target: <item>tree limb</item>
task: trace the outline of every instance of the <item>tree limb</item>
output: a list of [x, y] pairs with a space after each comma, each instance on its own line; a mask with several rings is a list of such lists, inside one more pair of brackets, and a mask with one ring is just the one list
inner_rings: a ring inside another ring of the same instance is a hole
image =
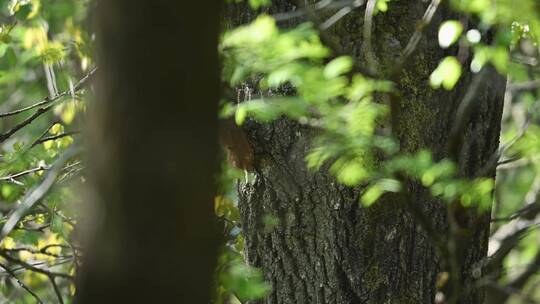
[[43, 302], [38, 295], [29, 288], [24, 282], [20, 280], [12, 270], [5, 265], [1, 263], [0, 262], [0, 267], [1, 267], [16, 281], [18, 285], [30, 294], [36, 299], [37, 303], [42, 304]]

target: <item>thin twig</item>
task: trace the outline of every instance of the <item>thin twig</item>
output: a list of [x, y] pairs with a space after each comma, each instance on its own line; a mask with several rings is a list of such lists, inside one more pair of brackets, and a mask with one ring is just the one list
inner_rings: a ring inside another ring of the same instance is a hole
[[72, 92], [80, 90], [87, 81], [93, 76], [97, 69], [98, 68], [94, 68], [84, 77], [71, 89], [61, 93], [57, 95], [52, 98], [45, 98], [45, 100], [37, 103], [35, 105], [11, 112], [2, 114], [0, 116], [1, 117], [9, 116], [21, 113], [34, 108], [38, 107], [37, 111], [32, 115], [11, 129], [0, 135], [0, 144], [8, 139], [18, 131], [31, 123], [42, 115], [50, 110], [54, 106], [54, 102], [65, 96], [71, 96]]
[[[309, 20], [315, 24], [319, 30], [319, 34], [320, 38], [324, 45], [331, 49], [333, 53], [333, 55], [337, 57], [347, 55], [342, 49], [335, 41], [333, 36], [326, 31], [321, 30], [322, 22], [312, 8], [304, 5], [304, 1], [300, 0], [296, 0], [296, 3], [305, 10]], [[378, 78], [378, 75], [360, 64], [355, 60], [353, 63], [353, 71], [351, 72], [359, 73], [372, 78]]]
[[534, 228], [538, 228], [539, 220], [516, 219], [516, 220], [502, 226], [491, 236], [489, 244], [489, 253], [488, 251], [489, 260], [486, 266], [487, 272], [492, 274], [498, 278], [498, 273], [503, 264], [504, 260], [526, 234], [534, 230]]
[[15, 273], [7, 266], [1, 263], [0, 262], [0, 267], [1, 267], [16, 281], [18, 285], [34, 297], [39, 304], [43, 303], [43, 302], [36, 293], [31, 290], [30, 287], [29, 287], [17, 277]]
[[[520, 303], [532, 304], [536, 304], [539, 302], [535, 301], [530, 295], [523, 294], [522, 290], [513, 288], [506, 286], [500, 286], [496, 281], [492, 280], [482, 280], [486, 282], [481, 282], [475, 286], [477, 289], [481, 287], [488, 287], [488, 294], [491, 301], [490, 304], [501, 304], [505, 303], [509, 296], [516, 296], [521, 299]], [[491, 294], [495, 291], [495, 295]]]
[[8, 112], [2, 113], [0, 113], [0, 118], [2, 118], [16, 115], [30, 110], [39, 107], [46, 105], [63, 96], [61, 95], [58, 96], [54, 98], [56, 99], [52, 99], [48, 97], [45, 97], [45, 99], [32, 105], [23, 108]]
[[51, 275], [47, 277], [50, 279], [48, 280], [50, 280], [56, 295], [60, 304], [64, 304], [63, 298], [61, 293], [55, 281], [55, 277]]
[[438, 8], [442, 0], [432, 0], [430, 4], [426, 10], [421, 21], [417, 25], [414, 33], [410, 39], [404, 50], [402, 55], [398, 62], [397, 66], [400, 71], [403, 65], [408, 59], [415, 51], [417, 47], [423, 36], [424, 31], [430, 24], [434, 15]]
[[349, 5], [342, 8], [319, 26], [320, 30], [325, 31], [327, 30], [340, 20], [343, 18], [355, 9], [360, 7], [366, 2], [363, 0], [355, 0]]
[[50, 169], [49, 168], [48, 166], [41, 166], [34, 168], [30, 169], [17, 173], [3, 177], [0, 177], [0, 182], [3, 181], [11, 181], [17, 178], [27, 175], [37, 172], [38, 172]]
[[49, 131], [55, 124], [59, 123], [59, 121], [58, 120], [54, 120], [53, 122], [49, 124], [49, 127], [44, 130], [41, 134], [34, 142], [30, 147], [26, 149], [25, 153], [29, 151], [32, 147], [34, 147], [35, 142], [47, 135]]
[[482, 69], [477, 75], [475, 75], [463, 99], [460, 103], [456, 112], [456, 118], [449, 135], [448, 146], [449, 155], [454, 161], [458, 160], [463, 138], [463, 133], [468, 121], [474, 110], [474, 106], [478, 100], [477, 96], [480, 91], [481, 86], [484, 84], [484, 80], [488, 75], [490, 73], [494, 73], [493, 69], [488, 66]]
[[[327, 9], [340, 9], [351, 6], [356, 0], [342, 0], [338, 1], [328, 0], [322, 0], [310, 6], [311, 10], [316, 11]], [[278, 22], [282, 22], [301, 17], [305, 16], [307, 14], [306, 9], [302, 8], [297, 10], [274, 14], [272, 17]]]
[[527, 91], [534, 90], [540, 88], [540, 80], [532, 80], [530, 81], [517, 83], [513, 83], [508, 85], [507, 89], [513, 91], [513, 92], [520, 91]]
[[514, 289], [521, 290], [532, 276], [536, 274], [540, 269], [540, 252], [537, 252], [537, 253], [532, 263], [518, 276], [513, 280], [508, 283], [507, 286]]
[[511, 147], [520, 139], [524, 136], [530, 124], [531, 115], [529, 116], [517, 134], [510, 140], [506, 143], [500, 146], [490, 157], [486, 163], [475, 175], [477, 177], [481, 177], [485, 176], [490, 173], [494, 170], [500, 165], [506, 163], [510, 161], [515, 161], [515, 159], [511, 159], [501, 162], [499, 162], [500, 157]]
[[376, 67], [375, 55], [373, 54], [372, 45], [372, 38], [373, 16], [374, 10], [378, 0], [368, 0], [366, 7], [364, 19], [363, 30], [363, 49], [365, 56], [369, 69], [375, 71]]
[[53, 104], [49, 104], [49, 105], [42, 107], [38, 108], [38, 110], [32, 115], [11, 129], [6, 132], [2, 134], [0, 134], [0, 143], [2, 143], [8, 139], [18, 131], [23, 128], [32, 123], [32, 122], [43, 114], [49, 111], [53, 106]]
[[[46, 105], [55, 101], [65, 96], [73, 94], [71, 89], [61, 93], [53, 97], [45, 97], [43, 100], [26, 107], [8, 112], [0, 113], [0, 118], [2, 118], [16, 115], [30, 110], [36, 108]], [[94, 75], [97, 70], [97, 67], [93, 69], [86, 75], [73, 87], [73, 91], [75, 92], [81, 89], [86, 82]]]
[[30, 190], [22, 199], [17, 209], [9, 216], [0, 233], [0, 245], [4, 239], [13, 229], [19, 221], [33, 205], [44, 197], [45, 195], [51, 188], [55, 182], [58, 175], [62, 169], [65, 162], [66, 162], [77, 153], [77, 148], [72, 147], [67, 151], [58, 159], [55, 162], [44, 178], [42, 182]]
[[[423, 36], [423, 32], [429, 25], [442, 0], [432, 0], [425, 12], [421, 21], [417, 25], [414, 33], [410, 39], [401, 56], [397, 61], [393, 68], [390, 71], [387, 77], [391, 82], [397, 83], [401, 83], [401, 75], [404, 65], [417, 48], [418, 44]], [[390, 107], [390, 118], [392, 133], [397, 136], [401, 105], [401, 97], [396, 91], [385, 95], [386, 102]]]
[[[31, 264], [33, 266], [47, 266], [52, 267], [61, 265], [66, 264], [72, 261], [73, 257], [64, 257], [60, 258], [57, 258], [54, 263], [51, 264], [49, 261], [42, 261]], [[20, 265], [19, 266], [12, 268], [12, 272], [16, 273], [21, 272], [29, 270], [28, 269]], [[0, 271], [0, 277], [4, 276], [9, 275], [8, 273], [4, 271]]]
[[60, 184], [65, 182], [65, 181], [76, 173], [83, 170], [84, 168], [84, 166], [82, 166], [82, 161], [81, 163], [80, 161], [65, 167], [62, 171], [70, 170], [66, 172], [60, 177], [59, 176], [58, 183]]
[[33, 147], [39, 144], [49, 141], [51, 141], [65, 137], [75, 135], [80, 133], [77, 131], [69, 131], [71, 132], [67, 132], [60, 134], [46, 137], [42, 137], [42, 138], [35, 141], [31, 146], [32, 147]]
[[16, 258], [15, 258], [8, 254], [3, 250], [0, 250], [0, 256], [11, 262], [19, 265], [28, 270], [48, 276], [60, 277], [66, 279], [73, 281], [76, 279], [72, 276], [68, 274], [57, 272], [50, 271], [40, 268]]
[[497, 170], [505, 170], [518, 168], [529, 164], [530, 162], [526, 158], [516, 157], [511, 157], [506, 159], [498, 161], [496, 165], [497, 166]]
[[73, 255], [68, 255], [70, 254], [65, 255], [55, 254], [47, 251], [50, 248], [58, 247], [64, 249], [76, 250], [75, 249], [67, 245], [56, 244], [52, 244], [39, 249], [29, 248], [23, 247], [8, 249], [3, 249], [7, 252], [23, 252], [21, 251], [27, 252], [33, 254], [41, 254], [49, 256], [56, 258], [70, 258], [77, 254], [73, 251]]

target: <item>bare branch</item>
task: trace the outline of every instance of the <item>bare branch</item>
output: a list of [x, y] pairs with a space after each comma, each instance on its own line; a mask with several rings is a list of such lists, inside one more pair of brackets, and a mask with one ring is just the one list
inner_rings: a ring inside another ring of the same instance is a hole
[[523, 288], [529, 279], [540, 270], [540, 252], [538, 252], [535, 257], [532, 263], [517, 277], [513, 280], [507, 284], [507, 286], [513, 289], [519, 290]]
[[[23, 252], [27, 252], [33, 254], [40, 254], [50, 256], [56, 258], [69, 258], [74, 257], [74, 259], [77, 255], [75, 246], [71, 246], [59, 244], [51, 244], [39, 249], [29, 248], [25, 247], [21, 247], [9, 249], [3, 249], [7, 252], [14, 253]], [[52, 253], [47, 250], [50, 248], [55, 248], [70, 249], [72, 252], [72, 254], [62, 254], [64, 255], [56, 254]]]
[[485, 79], [489, 73], [496, 73], [490, 66], [486, 66], [476, 75], [474, 77], [463, 99], [460, 103], [456, 112], [455, 120], [449, 135], [448, 146], [449, 155], [454, 161], [458, 160], [463, 138], [463, 134], [471, 115], [472, 115], [476, 101], [478, 100], [477, 96], [483, 84]]
[[476, 177], [481, 177], [485, 176], [490, 173], [497, 168], [500, 164], [504, 164], [506, 162], [499, 162], [500, 157], [511, 147], [520, 139], [523, 137], [530, 124], [530, 119], [533, 118], [529, 115], [526, 121], [520, 129], [518, 133], [510, 140], [506, 143], [500, 146], [490, 157], [484, 166], [476, 173]]
[[[32, 109], [44, 106], [53, 102], [61, 98], [72, 94], [72, 90], [68, 90], [57, 95], [51, 98], [46, 96], [42, 101], [38, 102], [26, 107], [12, 111], [3, 113], [0, 113], [0, 118], [12, 116], [28, 111]], [[73, 92], [80, 90], [89, 79], [94, 75], [97, 70], [97, 67], [93, 69], [76, 84], [73, 88]]]
[[[319, 34], [320, 38], [324, 45], [330, 48], [335, 56], [343, 56], [348, 54], [344, 53], [340, 46], [336, 44], [333, 36], [326, 31], [320, 30], [322, 23], [312, 8], [304, 5], [304, 1], [296, 0], [296, 3], [305, 10], [309, 20], [315, 24], [319, 30]], [[378, 76], [373, 72], [360, 64], [356, 60], [352, 63], [354, 64], [352, 72], [359, 73], [372, 78], [378, 78]]]
[[61, 134], [45, 137], [43, 137], [35, 141], [31, 146], [32, 147], [33, 147], [39, 144], [49, 141], [51, 141], [65, 137], [75, 135], [80, 133], [77, 131], [69, 131], [71, 132], [66, 132]]
[[45, 98], [44, 100], [33, 105], [22, 109], [6, 113], [0, 114], [0, 118], [3, 117], [15, 115], [29, 110], [34, 108], [38, 108], [36, 112], [32, 115], [11, 129], [0, 135], [0, 143], [5, 141], [18, 131], [31, 123], [45, 113], [49, 111], [60, 98], [66, 96], [71, 96], [74, 91], [80, 90], [87, 81], [93, 76], [97, 69], [98, 68], [94, 68], [84, 77], [71, 89], [61, 93], [57, 95], [52, 98]]
[[50, 169], [46, 166], [40, 166], [35, 168], [26, 170], [21, 172], [10, 175], [4, 177], [0, 177], [0, 182], [3, 181], [12, 181], [17, 178], [27, 175], [37, 172], [38, 172]]
[[523, 91], [527, 91], [534, 90], [540, 88], [540, 80], [532, 80], [530, 81], [517, 83], [513, 83], [508, 85], [508, 90], [515, 92]]
[[0, 143], [4, 142], [5, 141], [18, 131], [28, 125], [32, 123], [32, 122], [43, 114], [47, 112], [52, 108], [53, 104], [49, 104], [49, 105], [40, 108], [31, 116], [25, 119], [25, 120], [18, 124], [14, 127], [6, 132], [2, 134], [0, 134]]
[[[48, 261], [42, 261], [36, 262], [30, 265], [37, 267], [40, 266], [44, 266], [53, 267], [69, 263], [73, 260], [73, 257], [61, 257], [63, 258], [58, 258], [52, 263]], [[17, 273], [25, 271], [29, 270], [28, 269], [20, 265], [16, 267], [11, 268], [12, 272]], [[0, 277], [5, 276], [9, 276], [9, 274], [8, 273], [4, 271], [0, 271]]]
[[43, 302], [36, 293], [31, 290], [25, 283], [20, 280], [12, 270], [5, 265], [1, 263], [0, 262], [0, 267], [1, 267], [16, 281], [18, 285], [34, 297], [39, 304], [43, 303]]
[[366, 2], [363, 0], [355, 0], [355, 1], [351, 3], [351, 5], [343, 7], [337, 12], [323, 23], [321, 24], [319, 28], [323, 31], [324, 31], [328, 29], [355, 9], [363, 5]]
[[375, 7], [377, 3], [377, 0], [368, 0], [366, 7], [364, 19], [363, 32], [363, 50], [370, 70], [376, 70], [376, 64], [375, 55], [373, 54], [372, 45], [371, 43], [372, 39], [373, 15]]
[[[330, 0], [322, 0], [308, 7], [313, 11], [317, 11], [325, 9], [342, 9], [348, 7], [354, 6], [358, 0], [340, 0], [336, 1]], [[308, 14], [306, 8], [302, 8], [297, 10], [271, 15], [278, 22], [282, 22], [297, 18], [302, 17]]]
[[59, 123], [59, 120], [54, 120], [53, 122], [48, 125], [50, 126], [46, 128], [41, 134], [34, 142], [25, 152], [27, 152], [32, 148], [34, 147], [35, 142], [42, 138], [46, 136], [51, 128], [56, 124]]
[[[503, 261], [525, 235], [540, 224], [540, 217], [536, 216], [536, 218], [530, 219], [518, 218], [500, 227], [491, 237], [489, 243], [489, 253], [488, 251], [489, 260], [486, 266], [487, 272], [492, 274], [497, 278], [498, 278]], [[536, 208], [535, 210], [536, 214], [540, 213], [540, 208]]]
[[414, 33], [406, 46], [400, 59], [398, 60], [395, 71], [391, 74], [398, 73], [402, 69], [404, 64], [415, 51], [417, 47], [423, 36], [424, 31], [430, 24], [442, 0], [432, 0], [430, 4], [426, 10], [421, 21], [417, 25]]
[[503, 304], [507, 301], [510, 296], [514, 295], [520, 298], [521, 303], [532, 304], [538, 303], [532, 299], [529, 295], [523, 294], [522, 290], [517, 289], [506, 286], [502, 286], [498, 284], [492, 280], [487, 281], [489, 282], [484, 282], [481, 284], [489, 288], [488, 290], [486, 303], [495, 304]]
[[0, 118], [2, 118], [16, 115], [30, 110], [39, 107], [46, 105], [63, 96], [59, 95], [54, 100], [48, 97], [47, 97], [43, 100], [32, 105], [16, 110], [8, 112], [2, 113], [0, 113]]
[[59, 158], [55, 162], [51, 169], [48, 172], [41, 183], [30, 190], [23, 198], [20, 204], [9, 217], [2, 228], [0, 235], [0, 243], [3, 242], [4, 238], [10, 233], [19, 221], [34, 204], [43, 198], [53, 185], [65, 162], [66, 162], [77, 153], [77, 148], [72, 147]]
[[59, 288], [55, 281], [55, 277], [51, 275], [47, 277], [50, 279], [48, 280], [50, 280], [56, 295], [60, 304], [64, 304], [63, 298]]
[[50, 271], [40, 268], [16, 258], [8, 254], [3, 250], [0, 250], [0, 256], [4, 258], [10, 262], [17, 264], [30, 271], [31, 271], [45, 275], [49, 277], [58, 277], [66, 279], [73, 281], [75, 280], [74, 277], [68, 274], [57, 272]]

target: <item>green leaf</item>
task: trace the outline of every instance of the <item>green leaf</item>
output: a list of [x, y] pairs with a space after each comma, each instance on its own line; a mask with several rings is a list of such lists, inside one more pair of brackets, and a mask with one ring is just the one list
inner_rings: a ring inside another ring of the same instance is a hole
[[390, 0], [378, 0], [376, 4], [376, 13], [379, 12], [383, 12], [383, 13], [387, 11], [388, 9], [388, 2], [392, 1]]
[[41, 232], [34, 231], [20, 230], [14, 230], [10, 235], [13, 239], [27, 245], [37, 245], [39, 241], [41, 234]]
[[376, 184], [374, 185], [369, 187], [361, 197], [361, 202], [364, 207], [368, 207], [372, 205], [384, 194], [384, 190], [379, 186]]
[[337, 77], [341, 75], [350, 71], [353, 65], [353, 62], [351, 58], [347, 56], [341, 56], [331, 61], [325, 66], [324, 71], [324, 76], [329, 79]]
[[46, 44], [46, 45], [40, 53], [41, 59], [42, 57], [43, 62], [50, 64], [58, 62], [63, 59], [66, 55], [65, 49], [63, 45], [59, 42], [50, 42]]
[[459, 21], [453, 20], [446, 21], [440, 26], [438, 35], [439, 45], [443, 48], [448, 48], [458, 40], [463, 31], [463, 25]]
[[308, 107], [307, 103], [296, 97], [277, 97], [267, 100], [261, 99], [253, 100], [239, 104], [235, 117], [237, 124], [242, 124], [248, 116], [263, 122], [269, 122], [277, 118], [281, 115], [285, 115], [297, 119], [303, 116], [306, 112]]
[[396, 193], [400, 191], [402, 187], [400, 182], [394, 179], [381, 179], [367, 189], [361, 197], [361, 202], [363, 206], [368, 207], [374, 204], [384, 193], [389, 192]]
[[6, 53], [9, 46], [6, 44], [0, 44], [0, 58], [2, 58]]
[[435, 70], [430, 77], [430, 83], [433, 88], [440, 88], [441, 84], [447, 91], [453, 89], [456, 84], [461, 76], [462, 72], [462, 67], [458, 60], [454, 56], [450, 56], [443, 59]]
[[14, 15], [18, 20], [26, 20], [33, 11], [33, 4], [31, 3], [26, 3], [28, 4], [23, 4], [19, 5], [17, 10]]
[[510, 57], [506, 48], [502, 47], [497, 47], [492, 51], [491, 61], [497, 70], [498, 72], [503, 74], [507, 71], [510, 60]]
[[64, 232], [63, 227], [63, 219], [59, 216], [55, 214], [53, 214], [51, 221], [51, 231], [58, 234], [63, 235]]
[[482, 36], [479, 30], [475, 29], [470, 29], [472, 30], [467, 31], [466, 36], [468, 42], [472, 44], [476, 44], [480, 42], [482, 37]]
[[268, 6], [272, 3], [271, 2], [270, 0], [249, 0], [249, 2], [250, 6], [254, 9], [259, 9], [261, 7]]
[[339, 182], [344, 184], [348, 186], [355, 186], [362, 182], [369, 176], [369, 172], [361, 161], [362, 160], [346, 160], [340, 159], [331, 166], [330, 171], [335, 175]]
[[3, 198], [7, 199], [10, 198], [15, 191], [15, 186], [10, 184], [4, 184], [1, 189], [1, 193]]
[[50, 128], [49, 133], [53, 135], [57, 135], [62, 133], [64, 132], [64, 128], [62, 124], [56, 123]]
[[467, 12], [472, 13], [480, 13], [484, 11], [489, 11], [489, 7], [493, 4], [488, 0], [470, 0], [466, 1], [462, 0], [452, 0], [451, 3], [454, 8]]
[[252, 45], [262, 43], [272, 38], [275, 38], [279, 32], [274, 19], [271, 17], [263, 14], [250, 24], [236, 29], [225, 34], [222, 44], [225, 47], [240, 47], [248, 45]]
[[224, 279], [224, 285], [231, 290], [242, 300], [253, 300], [262, 298], [271, 290], [271, 286], [265, 282], [261, 271], [257, 269], [239, 262], [233, 264]]
[[442, 178], [447, 178], [455, 174], [456, 169], [454, 163], [448, 160], [444, 160], [432, 166], [423, 173], [421, 177], [422, 184], [426, 187], [431, 186], [437, 179]]
[[242, 125], [247, 117], [247, 109], [244, 107], [239, 107], [235, 113], [235, 121], [237, 125]]
[[276, 88], [284, 84], [289, 81], [292, 81], [300, 75], [301, 67], [297, 64], [287, 64], [285, 65], [270, 72], [270, 73], [266, 79], [266, 84], [268, 87], [272, 87]]
[[5, 56], [4, 56], [9, 67], [12, 68], [17, 64], [17, 56], [13, 48], [11, 47], [9, 47], [6, 51]]

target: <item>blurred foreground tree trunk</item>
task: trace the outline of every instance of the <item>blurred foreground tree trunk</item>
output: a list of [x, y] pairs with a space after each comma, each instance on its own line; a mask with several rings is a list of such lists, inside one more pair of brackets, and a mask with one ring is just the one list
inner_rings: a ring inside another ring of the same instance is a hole
[[213, 216], [214, 178], [218, 166], [217, 115], [219, 96], [219, 71], [217, 49], [221, 1], [164, 1], [102, 0], [97, 5], [97, 25], [99, 78], [97, 97], [90, 116], [89, 147], [89, 169], [93, 191], [89, 204], [98, 206], [91, 215], [87, 228], [93, 232], [86, 245], [84, 266], [79, 279], [77, 303], [209, 303], [212, 278], [219, 244], [217, 229]]
[[[246, 253], [249, 264], [262, 269], [273, 290], [261, 303], [326, 303], [344, 304], [349, 303], [436, 303], [437, 279], [445, 269], [426, 233], [407, 209], [400, 195], [387, 195], [369, 209], [359, 206], [359, 190], [340, 186], [327, 172], [308, 172], [304, 159], [315, 131], [285, 119], [281, 119], [269, 125], [248, 122], [244, 127], [255, 150], [254, 181], [239, 184], [240, 206], [246, 243]], [[440, 6], [416, 51], [397, 78], [400, 97], [395, 130], [404, 153], [429, 148], [438, 159], [451, 156], [448, 150], [449, 134], [455, 121], [457, 107], [468, 91], [474, 75], [467, 70], [453, 91], [431, 90], [428, 79], [431, 73], [445, 56], [458, 54], [457, 47], [443, 51], [437, 44], [437, 28], [441, 21], [453, 17], [448, 8]], [[505, 80], [491, 69], [476, 92], [474, 111], [466, 123], [458, 150], [461, 175], [474, 177], [498, 148]], [[375, 16], [372, 43], [375, 62], [383, 77], [388, 77], [426, 10], [429, 1], [390, 1], [389, 12]], [[461, 274], [461, 297], [458, 302], [464, 304], [483, 303], [484, 291], [472, 286], [473, 279], [481, 275], [487, 252], [490, 218], [489, 211], [482, 215], [470, 210], [462, 213], [456, 219], [463, 236], [459, 239]], [[362, 42], [364, 11], [363, 7], [349, 15], [330, 29], [342, 50], [361, 62], [367, 62]], [[448, 229], [447, 207], [444, 203], [431, 197], [429, 191], [412, 182], [407, 189], [412, 200], [426, 215], [436, 230], [442, 233]], [[253, 17], [246, 8], [236, 7], [228, 9], [226, 17], [238, 23], [246, 23]], [[274, 0], [271, 13], [291, 11], [296, 8], [293, 0]], [[268, 218], [278, 218], [276, 227], [267, 226]], [[493, 177], [494, 169], [487, 174]]]

